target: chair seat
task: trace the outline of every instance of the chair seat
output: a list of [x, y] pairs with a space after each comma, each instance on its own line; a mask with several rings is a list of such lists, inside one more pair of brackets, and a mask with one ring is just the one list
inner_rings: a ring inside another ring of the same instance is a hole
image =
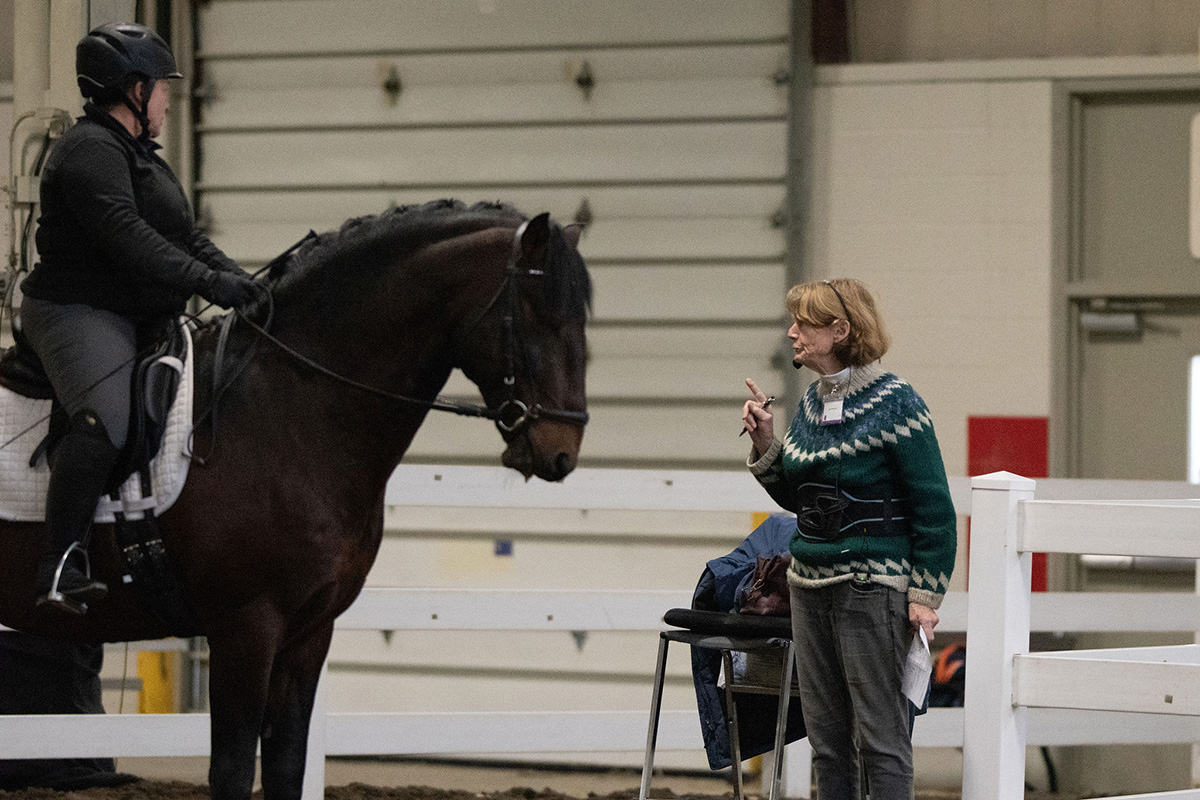
[[787, 617], [762, 616], [681, 608], [675, 608], [666, 612], [663, 619], [666, 624], [700, 633], [735, 638], [792, 638], [791, 620]]

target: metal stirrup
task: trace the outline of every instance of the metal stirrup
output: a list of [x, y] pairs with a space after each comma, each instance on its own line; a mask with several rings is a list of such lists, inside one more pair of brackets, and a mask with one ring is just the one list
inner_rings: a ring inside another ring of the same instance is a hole
[[91, 579], [90, 566], [90, 560], [87, 552], [79, 541], [75, 541], [68, 547], [58, 562], [50, 588], [45, 598], [47, 602], [62, 604], [71, 610], [81, 614], [86, 612], [87, 604], [67, 597], [58, 591], [58, 586], [67, 561], [73, 551], [78, 551], [84, 560], [84, 574], [86, 578]]

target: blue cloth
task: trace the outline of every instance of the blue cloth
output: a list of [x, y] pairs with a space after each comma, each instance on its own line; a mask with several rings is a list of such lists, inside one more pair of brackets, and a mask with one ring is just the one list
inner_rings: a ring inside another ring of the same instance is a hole
[[[736, 597], [752, 575], [758, 556], [771, 557], [786, 552], [796, 527], [794, 516], [780, 513], [771, 516], [760, 525], [730, 554], [708, 561], [694, 593], [692, 608], [699, 610], [730, 612], [736, 609]], [[721, 769], [732, 764], [725, 710], [724, 691], [717, 686], [721, 668], [721, 651], [693, 646], [691, 650], [693, 677], [703, 737], [710, 768]], [[739, 743], [742, 757], [746, 759], [772, 750], [778, 709], [778, 696], [737, 692], [734, 696], [737, 707]], [[789, 743], [805, 737], [800, 701], [793, 697], [789, 704], [785, 741]]]

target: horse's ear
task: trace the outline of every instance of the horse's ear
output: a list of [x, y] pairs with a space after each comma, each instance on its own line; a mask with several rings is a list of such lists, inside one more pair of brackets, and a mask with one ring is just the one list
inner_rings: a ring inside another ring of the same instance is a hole
[[526, 223], [520, 237], [520, 246], [524, 259], [538, 263], [544, 261], [550, 236], [550, 218], [548, 213], [542, 213], [531, 219]]
[[564, 238], [571, 248], [577, 250], [580, 239], [584, 228], [584, 224], [575, 223], [566, 225], [562, 229]]

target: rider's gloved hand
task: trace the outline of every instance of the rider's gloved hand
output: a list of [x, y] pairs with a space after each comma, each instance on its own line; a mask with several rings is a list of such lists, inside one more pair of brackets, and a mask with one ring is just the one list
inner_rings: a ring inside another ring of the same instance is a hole
[[223, 308], [241, 308], [259, 296], [259, 290], [251, 278], [243, 273], [226, 272], [213, 270], [208, 273], [197, 292], [204, 299]]

